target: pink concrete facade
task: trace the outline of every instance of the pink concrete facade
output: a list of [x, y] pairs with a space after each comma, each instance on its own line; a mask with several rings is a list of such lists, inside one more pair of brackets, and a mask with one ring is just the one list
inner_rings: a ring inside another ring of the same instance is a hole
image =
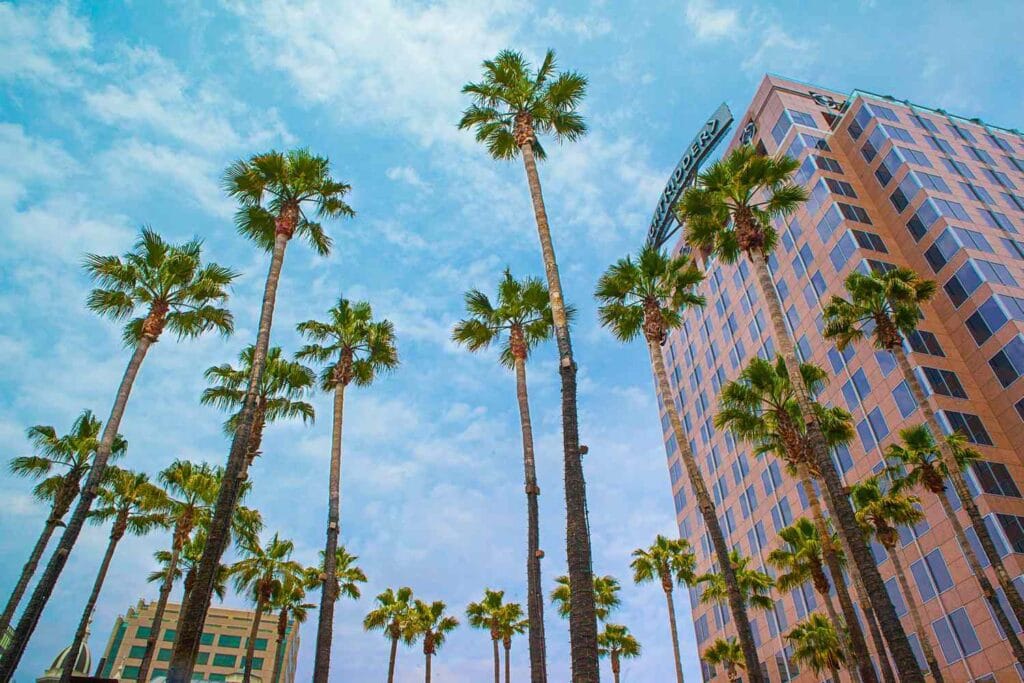
[[[804, 163], [797, 175], [812, 198], [791, 220], [777, 225], [780, 235], [773, 268], [779, 293], [805, 360], [827, 368], [832, 380], [819, 400], [851, 411], [858, 431], [849, 448], [836, 455], [847, 484], [881, 469], [882, 449], [899, 438], [899, 430], [924, 421], [891, 358], [864, 343], [842, 355], [821, 337], [821, 306], [832, 294], [844, 294], [842, 282], [852, 270], [905, 265], [938, 282], [939, 290], [924, 317], [909, 357], [933, 391], [929, 399], [944, 421], [969, 433], [983, 461], [969, 478], [1014, 577], [1024, 571], [1024, 463], [1019, 446], [1024, 439], [1024, 335], [1024, 139], [1018, 134], [889, 98], [858, 92], [848, 95], [771, 76], [763, 80], [745, 114], [738, 118], [730, 149], [738, 144], [745, 128], [754, 123], [753, 143], [770, 155], [788, 153]], [[767, 313], [747, 266], [707, 263], [706, 309], [686, 313], [684, 329], [672, 334], [664, 350], [679, 410], [704, 476], [714, 495], [727, 541], [760, 568], [777, 544], [776, 529], [807, 513], [799, 488], [770, 457], [753, 458], [750, 448], [711, 427], [720, 385], [735, 378], [750, 357], [774, 355]], [[980, 593], [937, 499], [921, 492], [926, 522], [902, 533], [901, 555], [938, 659], [949, 681], [1020, 681], [1013, 658]], [[819, 597], [810, 589], [776, 596], [776, 611], [751, 613], [761, 656], [771, 680], [808, 682], [822, 680], [790, 661], [782, 635], [808, 611], [824, 611]], [[670, 472], [680, 533], [695, 546], [700, 572], [712, 569], [713, 555], [663, 414]], [[701, 605], [691, 589], [691, 603], [700, 651], [719, 637], [734, 635], [727, 608]], [[899, 612], [905, 612], [890, 560], [877, 548], [880, 569]], [[704, 665], [705, 680], [726, 681], [725, 671]], [[909, 614], [902, 614], [908, 635], [914, 631]]]

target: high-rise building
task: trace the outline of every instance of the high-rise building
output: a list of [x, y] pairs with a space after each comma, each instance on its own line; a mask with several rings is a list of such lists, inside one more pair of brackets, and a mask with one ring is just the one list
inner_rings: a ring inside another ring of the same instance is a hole
[[[856, 90], [848, 95], [769, 75], [761, 82], [728, 147], [749, 143], [768, 155], [788, 154], [801, 162], [795, 179], [809, 191], [810, 199], [791, 219], [776, 223], [780, 241], [770, 262], [776, 286], [802, 359], [826, 368], [832, 379], [818, 400], [850, 410], [857, 431], [852, 443], [834, 454], [847, 485], [882, 470], [884, 448], [899, 439], [899, 431], [924, 420], [890, 353], [875, 351], [868, 340], [840, 352], [822, 337], [822, 306], [832, 294], [846, 295], [842, 282], [853, 270], [880, 271], [904, 265], [938, 282], [938, 291], [906, 350], [945, 429], [962, 431], [981, 456], [966, 477], [1012, 576], [1020, 576], [1024, 559], [1024, 460], [1024, 380], [1024, 272], [1024, 139], [1019, 132], [886, 96]], [[768, 571], [767, 554], [778, 545], [776, 531], [808, 512], [803, 491], [771, 456], [752, 457], [751, 449], [713, 426], [718, 391], [754, 356], [773, 357], [774, 349], [766, 309], [747, 263], [730, 264], [705, 262], [707, 308], [687, 311], [682, 329], [671, 334], [663, 349], [679, 411], [696, 457], [713, 495], [728, 544]], [[900, 528], [900, 552], [938, 660], [949, 681], [1018, 681], [1013, 657], [969, 569], [937, 498], [921, 493], [925, 521], [914, 528]], [[823, 611], [819, 596], [807, 586], [775, 597], [775, 609], [751, 614], [759, 654], [772, 680], [818, 681], [794, 662], [783, 634], [812, 610]], [[680, 534], [694, 544], [700, 571], [712, 570], [714, 557], [666, 419], [663, 415], [668, 462]], [[691, 588], [690, 599], [699, 649], [735, 633], [727, 606], [700, 605], [698, 591]], [[884, 549], [872, 547], [883, 578], [923, 668], [920, 644]], [[725, 680], [725, 673], [704, 663], [704, 680]]]
[[[240, 680], [255, 612], [221, 607], [210, 607], [204, 626], [193, 680], [218, 681]], [[153, 621], [156, 603], [141, 601], [116, 620], [99, 666], [98, 676], [126, 681], [135, 681]], [[264, 683], [290, 683], [294, 682], [299, 642], [299, 627], [293, 619], [289, 621], [281, 653], [277, 646], [278, 614], [266, 613], [262, 618], [255, 644], [253, 660], [253, 680]], [[163, 632], [159, 638], [152, 666], [151, 680], [162, 679], [167, 674], [166, 664], [171, 657], [180, 605], [169, 602], [163, 617]], [[283, 657], [279, 680], [271, 681], [277, 656]]]

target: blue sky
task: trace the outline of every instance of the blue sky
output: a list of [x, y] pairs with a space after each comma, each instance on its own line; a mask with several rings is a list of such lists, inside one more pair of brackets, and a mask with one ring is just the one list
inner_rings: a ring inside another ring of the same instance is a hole
[[[724, 99], [738, 116], [767, 70], [841, 90], [868, 89], [1008, 126], [1024, 126], [1019, 35], [1024, 5], [1012, 2], [743, 3], [720, 0], [541, 3], [527, 0], [341, 3], [315, 0], [0, 4], [0, 227], [7, 247], [0, 252], [0, 438], [6, 458], [26, 453], [25, 427], [52, 423], [62, 434], [84, 407], [105, 416], [126, 359], [118, 328], [85, 312], [81, 253], [122, 253], [145, 222], [172, 240], [204, 237], [209, 256], [242, 272], [230, 304], [238, 323], [234, 338], [159, 343], [144, 365], [121, 429], [131, 445], [125, 464], [154, 474], [177, 457], [223, 462], [227, 449], [218, 412], [198, 405], [204, 368], [232, 359], [253, 337], [267, 258], [235, 234], [218, 177], [230, 160], [267, 149], [304, 145], [330, 156], [336, 176], [351, 183], [357, 219], [330, 226], [337, 248], [321, 259], [296, 242], [288, 252], [272, 342], [291, 352], [298, 346], [294, 323], [320, 315], [340, 296], [368, 300], [396, 325], [403, 365], [370, 389], [353, 389], [347, 402], [342, 536], [371, 578], [361, 601], [338, 606], [332, 679], [363, 681], [385, 676], [387, 642], [359, 627], [374, 595], [387, 586], [410, 585], [421, 599], [444, 599], [457, 614], [489, 586], [524, 601], [525, 508], [513, 381], [492, 355], [472, 357], [447, 340], [467, 287], [491, 290], [506, 264], [518, 275], [542, 274], [521, 165], [491, 162], [455, 124], [464, 103], [458, 87], [479, 74], [478, 62], [511, 45], [534, 57], [553, 46], [564, 66], [584, 71], [592, 82], [584, 110], [593, 131], [582, 143], [550, 150], [541, 171], [567, 296], [580, 310], [575, 335], [596, 571], [622, 579], [624, 606], [614, 619], [631, 627], [644, 646], [644, 656], [623, 666], [624, 681], [667, 681], [672, 667], [662, 595], [656, 586], [633, 587], [628, 579], [629, 551], [674, 530], [672, 500], [644, 349], [622, 348], [597, 326], [590, 294], [602, 269], [640, 243], [664, 182], [696, 127]], [[324, 538], [330, 401], [316, 396], [317, 425], [279, 424], [268, 428], [251, 503], [262, 509], [268, 530], [295, 539], [298, 559], [311, 563]], [[541, 348], [529, 369], [538, 450], [546, 588], [565, 567], [557, 384], [553, 348]], [[90, 528], [81, 538], [22, 663], [18, 680], [34, 679], [69, 640], [106, 540], [106, 530]], [[100, 601], [91, 644], [98, 658], [115, 616], [157, 590], [145, 582], [153, 550], [168, 544], [167, 534], [124, 541]], [[0, 592], [7, 593], [45, 516], [23, 482], [0, 473]], [[485, 680], [490, 668], [488, 635], [465, 628], [456, 632], [433, 666], [437, 681]], [[567, 627], [548, 610], [551, 680], [568, 679]], [[679, 597], [687, 675], [700, 677], [684, 592]], [[399, 681], [421, 679], [419, 649], [400, 652]], [[298, 679], [310, 676], [314, 622], [304, 629]], [[513, 647], [516, 677], [526, 676], [525, 638]]]

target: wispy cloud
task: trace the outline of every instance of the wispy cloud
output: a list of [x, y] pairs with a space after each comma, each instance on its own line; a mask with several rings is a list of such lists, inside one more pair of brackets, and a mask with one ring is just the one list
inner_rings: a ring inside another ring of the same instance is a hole
[[740, 19], [738, 11], [734, 9], [720, 7], [715, 4], [715, 0], [688, 0], [685, 10], [685, 17], [687, 25], [693, 30], [695, 35], [698, 40], [711, 42], [727, 38], [736, 38], [740, 27]]

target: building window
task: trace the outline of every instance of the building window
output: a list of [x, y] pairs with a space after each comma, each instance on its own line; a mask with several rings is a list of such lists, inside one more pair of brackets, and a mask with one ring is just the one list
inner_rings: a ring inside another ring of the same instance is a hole
[[949, 410], [943, 410], [938, 413], [943, 416], [945, 420], [947, 432], [961, 432], [973, 444], [992, 446], [993, 442], [980, 417], [972, 414]]
[[942, 357], [946, 356], [945, 355], [936, 337], [933, 333], [922, 330], [914, 330], [906, 336], [907, 341], [912, 351], [919, 353]]
[[824, 178], [825, 182], [832, 193], [852, 198], [857, 198], [857, 195], [852, 186], [847, 182], [831, 178]]
[[241, 648], [242, 640], [241, 636], [220, 635], [218, 641], [218, 647], [237, 648]]
[[787, 499], [784, 495], [776, 505], [772, 507], [771, 512], [774, 530], [777, 534], [783, 528], [790, 525], [793, 520], [791, 509]]
[[1009, 473], [1008, 468], [1002, 463], [979, 460], [972, 463], [972, 469], [977, 480], [983, 491], [990, 494], [1019, 498], [1022, 497], [1019, 489]]
[[896, 578], [889, 578], [885, 583], [886, 590], [897, 612], [897, 616], [901, 617], [905, 615], [908, 610], [905, 602], [897, 584]]
[[876, 361], [883, 376], [888, 376], [892, 371], [896, 369], [897, 365], [895, 358], [891, 352], [880, 350], [876, 350], [874, 354]]
[[857, 243], [860, 247], [884, 253], [888, 253], [885, 243], [880, 236], [874, 233], [860, 230], [853, 230], [852, 232]]
[[955, 372], [943, 369], [922, 366], [923, 371], [929, 385], [934, 393], [951, 397], [965, 399], [968, 397], [964, 389]]
[[1024, 341], [1019, 334], [1013, 338], [998, 352], [989, 360], [989, 364], [1003, 388], [1008, 387], [1016, 381], [1024, 371]]
[[1024, 518], [1016, 515], [1004, 514], [997, 514], [996, 516], [1010, 546], [1014, 553], [1024, 553]]
[[955, 174], [965, 178], [974, 179], [975, 175], [968, 165], [957, 160], [946, 157], [941, 157], [941, 160], [946, 169]]
[[932, 627], [946, 660], [947, 664], [952, 664], [979, 651], [981, 647], [974, 629], [970, 622], [966, 610], [962, 607], [952, 612], [948, 616], [932, 622]]
[[833, 248], [829, 254], [831, 262], [837, 273], [842, 271], [843, 267], [852, 260], [856, 249], [855, 243], [849, 232], [844, 232], [842, 237]]
[[1005, 214], [989, 209], [981, 209], [979, 212], [985, 224], [989, 227], [1011, 233], [1015, 233], [1016, 231], [1009, 219]]
[[956, 136], [965, 141], [970, 142], [976, 142], [976, 139], [970, 131], [956, 124], [949, 123], [949, 128]]
[[944, 139], [935, 136], [925, 135], [925, 140], [928, 144], [930, 146], [937, 151], [945, 153], [955, 157], [957, 153], [954, 147]]
[[935, 123], [928, 118], [914, 112], [911, 116], [916, 126], [923, 129], [938, 134], [939, 130]]
[[859, 206], [847, 204], [842, 202], [836, 202], [843, 216], [848, 220], [854, 221], [870, 225], [872, 222], [866, 210]]
[[[172, 650], [168, 648], [161, 648], [158, 652], [157, 657], [157, 661], [170, 661]], [[143, 647], [143, 651], [146, 649]]]
[[921, 239], [938, 219], [940, 214], [933, 200], [927, 198], [921, 205], [908, 222], [907, 225], [908, 230], [917, 242]]
[[902, 381], [892, 392], [893, 397], [896, 403], [902, 417], [907, 418], [918, 408], [912, 392], [906, 381]]
[[935, 549], [921, 559], [911, 563], [911, 571], [923, 602], [927, 602], [936, 596], [953, 587], [953, 582], [940, 549]]
[[816, 226], [816, 230], [819, 237], [823, 243], [827, 243], [839, 225], [842, 219], [840, 214], [836, 206], [832, 205], [825, 213]]
[[146, 649], [146, 645], [135, 645], [130, 648], [127, 657], [131, 659], [141, 659], [145, 655]]
[[971, 157], [980, 162], [991, 165], [995, 165], [995, 161], [987, 151], [978, 148], [967, 144], [965, 147]]
[[[260, 657], [253, 657], [252, 664], [252, 669], [257, 671], [262, 670], [264, 660]], [[246, 657], [242, 656], [239, 666], [244, 669], [246, 665]]]
[[787, 134], [794, 123], [812, 128], [817, 128], [812, 115], [803, 112], [792, 110], [784, 110], [776, 123], [772, 128], [771, 135], [777, 146], [781, 145]]
[[838, 445], [833, 450], [833, 458], [839, 470], [845, 474], [853, 467], [853, 459], [848, 447], [844, 445]]
[[819, 169], [843, 175], [843, 170], [839, 162], [834, 159], [820, 155], [812, 155], [807, 158], [812, 159]]
[[237, 659], [236, 655], [220, 654], [215, 654], [213, 660], [213, 666], [222, 667], [235, 667]]
[[176, 630], [172, 629], [165, 630], [163, 640], [169, 642], [174, 642], [176, 639]]
[[985, 342], [1007, 322], [1008, 317], [999, 303], [998, 296], [991, 296], [983, 302], [973, 314], [965, 320], [965, 325], [979, 346]]
[[982, 173], [992, 182], [1003, 187], [1011, 190], [1016, 189], [1015, 185], [1004, 172], [988, 168], [983, 168]]
[[965, 195], [969, 198], [985, 204], [993, 204], [996, 202], [984, 187], [978, 186], [968, 182], [960, 182], [960, 185]]

